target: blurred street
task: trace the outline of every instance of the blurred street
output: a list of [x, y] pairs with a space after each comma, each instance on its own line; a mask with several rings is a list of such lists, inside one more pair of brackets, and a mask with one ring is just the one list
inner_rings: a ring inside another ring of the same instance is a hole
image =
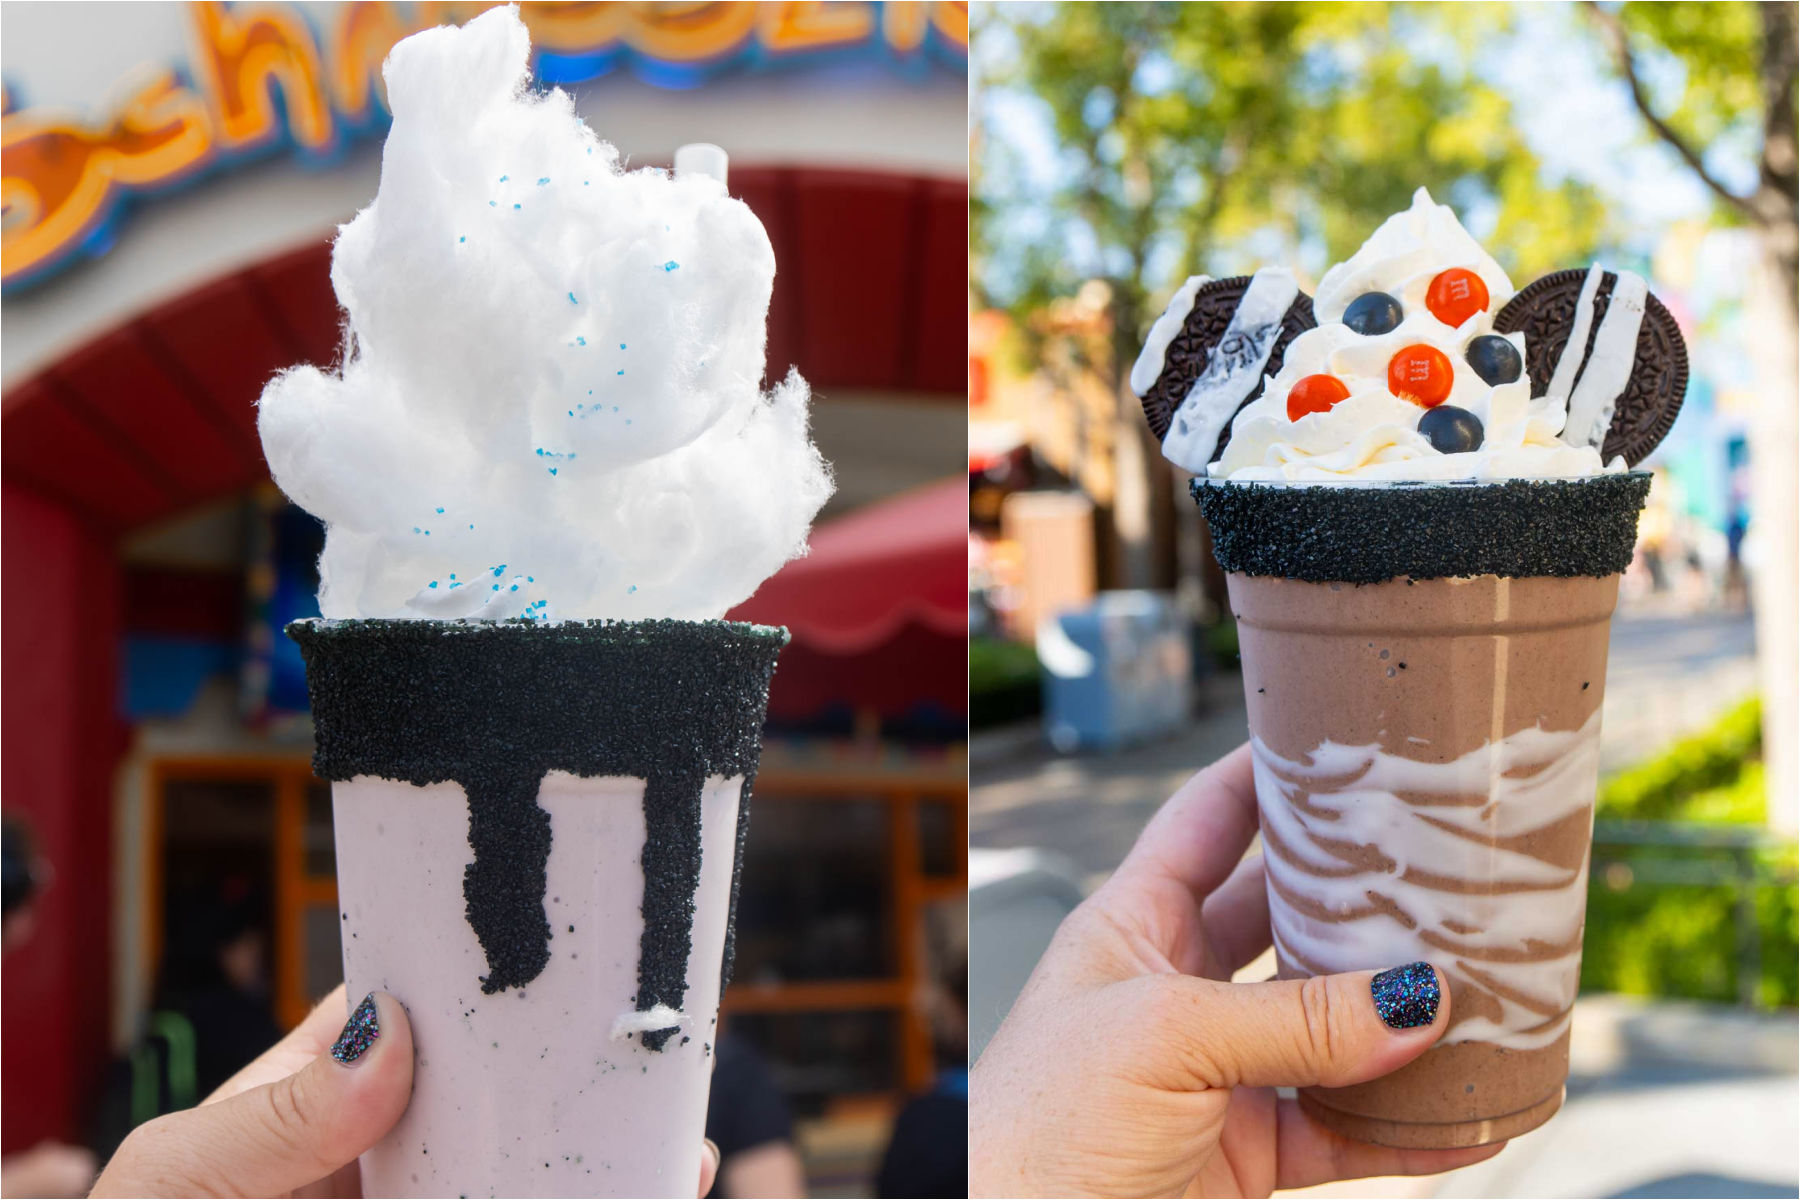
[[[1058, 853], [1071, 861], [1084, 888], [1091, 891], [1121, 859], [1155, 808], [1191, 773], [1230, 750], [1245, 738], [1245, 709], [1238, 675], [1220, 672], [1199, 689], [1200, 714], [1181, 734], [1109, 755], [1059, 756], [1050, 751], [1033, 722], [975, 734], [971, 747], [970, 842], [975, 848], [1033, 847]], [[1614, 621], [1603, 722], [1603, 773], [1619, 769], [1700, 728], [1750, 692], [1755, 686], [1752, 622], [1748, 613], [1706, 612], [1681, 616], [1642, 611], [1620, 614]]]

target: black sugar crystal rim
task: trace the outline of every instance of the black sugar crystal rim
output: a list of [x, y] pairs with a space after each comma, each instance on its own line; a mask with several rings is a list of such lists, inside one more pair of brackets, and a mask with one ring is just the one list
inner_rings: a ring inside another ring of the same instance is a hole
[[[723, 621], [569, 622], [551, 625], [523, 621], [309, 620], [286, 627], [305, 659], [316, 734], [315, 773], [335, 782], [365, 774], [420, 785], [457, 781], [468, 796], [472, 860], [464, 875], [466, 914], [487, 958], [484, 993], [525, 986], [547, 965], [552, 934], [544, 909], [551, 822], [536, 797], [545, 773], [560, 769], [582, 777], [627, 776], [646, 780], [643, 924], [636, 1009], [683, 1006], [700, 864], [700, 803], [706, 778], [743, 776], [726, 955], [729, 962], [741, 850], [773, 669], [787, 630]], [[645, 1046], [661, 1050], [674, 1029], [642, 1033]]]
[[1605, 576], [1623, 572], [1631, 561], [1639, 513], [1649, 489], [1649, 473], [1631, 472], [1575, 479], [1440, 483], [1241, 483], [1197, 479], [1189, 486], [1211, 531], [1215, 557], [1226, 572], [1318, 582], [1375, 583], [1397, 578], [1426, 579], [1494, 575], [1511, 578]]

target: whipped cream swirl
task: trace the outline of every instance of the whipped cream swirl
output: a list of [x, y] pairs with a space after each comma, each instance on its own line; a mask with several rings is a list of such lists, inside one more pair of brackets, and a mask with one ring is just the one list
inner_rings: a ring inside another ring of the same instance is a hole
[[[1208, 468], [1210, 477], [1241, 481], [1404, 481], [1578, 477], [1625, 469], [1622, 459], [1605, 465], [1597, 449], [1562, 441], [1567, 401], [1550, 395], [1533, 400], [1527, 373], [1510, 383], [1489, 385], [1464, 358], [1470, 341], [1493, 332], [1493, 317], [1516, 291], [1505, 272], [1464, 229], [1449, 206], [1439, 205], [1420, 187], [1409, 209], [1388, 219], [1350, 259], [1328, 270], [1313, 301], [1319, 325], [1288, 345], [1281, 371], [1266, 381], [1262, 395], [1237, 413], [1223, 457]], [[1414, 344], [1440, 349], [1452, 364], [1453, 384], [1445, 403], [1470, 411], [1482, 422], [1484, 437], [1478, 449], [1440, 453], [1416, 427], [1424, 409], [1388, 390], [1388, 365], [1397, 353]], [[1434, 277], [1454, 267], [1477, 274], [1489, 292], [1488, 306], [1452, 328], [1427, 308], [1426, 293]], [[1361, 295], [1383, 291], [1401, 302], [1402, 322], [1384, 335], [1364, 336], [1341, 323], [1346, 308]], [[1318, 373], [1337, 377], [1351, 393], [1328, 410], [1289, 419], [1286, 398], [1298, 380]], [[1524, 358], [1523, 334], [1504, 335]]]

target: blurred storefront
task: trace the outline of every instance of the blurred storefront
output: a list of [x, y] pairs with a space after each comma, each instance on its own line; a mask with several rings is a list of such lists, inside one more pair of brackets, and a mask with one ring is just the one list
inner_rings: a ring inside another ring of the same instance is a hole
[[[84, 1135], [106, 1063], [139, 1037], [170, 935], [171, 913], [188, 897], [222, 889], [254, 897], [265, 913], [271, 995], [279, 1019], [291, 1023], [339, 977], [329, 790], [311, 776], [303, 684], [280, 624], [308, 611], [319, 528], [268, 485], [255, 430], [255, 397], [281, 366], [338, 358], [338, 314], [329, 281], [329, 234], [374, 194], [383, 121], [377, 66], [391, 42], [420, 25], [464, 17], [483, 5], [0, 5], [5, 35], [4, 414], [4, 807], [27, 817], [56, 872], [32, 943], [8, 957], [4, 974], [4, 1147]], [[779, 264], [767, 350], [771, 377], [794, 363], [815, 387], [815, 439], [836, 468], [840, 490], [815, 533], [814, 554], [776, 576], [740, 613], [794, 629], [772, 696], [770, 744], [758, 785], [729, 1022], [762, 1048], [799, 1114], [842, 1126], [879, 1120], [934, 1072], [930, 1032], [917, 1000], [933, 967], [925, 913], [964, 894], [963, 480], [939, 489], [964, 438], [966, 213], [962, 4], [798, 4], [525, 5], [543, 79], [569, 86], [590, 123], [635, 162], [666, 163], [681, 141], [712, 140], [732, 152], [731, 187], [766, 223]], [[840, 1155], [836, 1186], [855, 1188], [861, 1152]]]

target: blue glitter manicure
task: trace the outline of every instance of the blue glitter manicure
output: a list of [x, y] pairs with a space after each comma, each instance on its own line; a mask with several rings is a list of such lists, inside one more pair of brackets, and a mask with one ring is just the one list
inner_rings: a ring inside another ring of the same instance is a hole
[[1407, 1029], [1431, 1025], [1435, 1019], [1441, 998], [1437, 977], [1430, 964], [1420, 961], [1383, 971], [1375, 975], [1370, 984], [1375, 1007], [1383, 1022], [1393, 1029]]
[[359, 1004], [351, 1015], [330, 1052], [333, 1059], [348, 1066], [362, 1057], [380, 1036], [380, 1029], [377, 1010], [371, 991]]

